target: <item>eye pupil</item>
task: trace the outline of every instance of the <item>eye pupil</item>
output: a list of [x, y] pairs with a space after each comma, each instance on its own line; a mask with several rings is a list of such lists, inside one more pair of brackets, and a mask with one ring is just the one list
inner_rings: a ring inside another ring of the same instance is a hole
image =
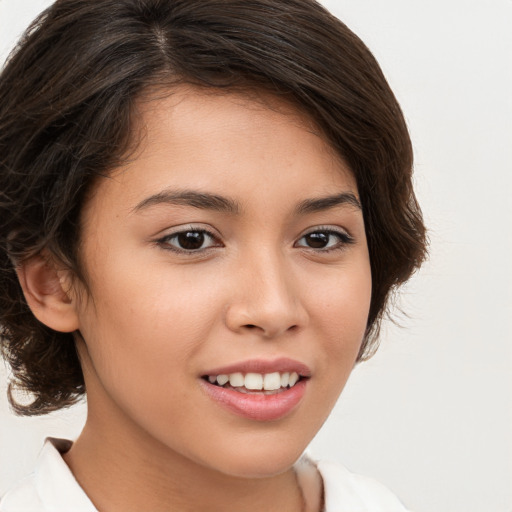
[[318, 232], [316, 233], [311, 233], [305, 236], [308, 246], [312, 248], [323, 248], [327, 246], [329, 242], [329, 234], [325, 233]]
[[188, 232], [183, 232], [178, 235], [178, 243], [181, 248], [189, 250], [193, 250], [200, 249], [203, 245], [205, 241], [205, 237], [204, 233], [196, 231], [190, 231]]

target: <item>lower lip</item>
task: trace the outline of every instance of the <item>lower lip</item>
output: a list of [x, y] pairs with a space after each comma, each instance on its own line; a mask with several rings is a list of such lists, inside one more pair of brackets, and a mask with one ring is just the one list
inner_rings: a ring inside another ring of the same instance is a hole
[[216, 402], [230, 411], [238, 415], [252, 420], [261, 421], [269, 421], [281, 419], [290, 413], [299, 403], [304, 395], [306, 387], [307, 380], [305, 379], [295, 384], [293, 387], [271, 395], [266, 395], [262, 393], [251, 394], [243, 393], [227, 388], [223, 388], [202, 380], [203, 388], [210, 397]]

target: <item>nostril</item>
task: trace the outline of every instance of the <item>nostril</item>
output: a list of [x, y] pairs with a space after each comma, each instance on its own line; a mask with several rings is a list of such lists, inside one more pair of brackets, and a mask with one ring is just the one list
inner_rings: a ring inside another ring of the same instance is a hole
[[[273, 336], [274, 334], [272, 330], [270, 329], [266, 329], [257, 325], [258, 324], [245, 324], [242, 328], [249, 330], [255, 330], [260, 331], [266, 335]], [[288, 332], [293, 332], [297, 330], [298, 330], [299, 326], [295, 324], [290, 326], [286, 329], [284, 329]]]

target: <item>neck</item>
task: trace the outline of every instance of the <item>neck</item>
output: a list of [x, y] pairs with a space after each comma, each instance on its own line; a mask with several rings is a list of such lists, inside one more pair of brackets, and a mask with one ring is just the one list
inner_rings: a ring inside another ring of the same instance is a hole
[[149, 509], [153, 512], [168, 511], [171, 504], [174, 512], [205, 510], [212, 512], [223, 512], [227, 509], [261, 512], [302, 512], [304, 508], [303, 497], [293, 469], [269, 477], [249, 478], [227, 475], [197, 463], [157, 442], [144, 432], [138, 431], [136, 427], [112, 428], [112, 423], [105, 420], [105, 416], [90, 411], [83, 432], [64, 458], [77, 480], [97, 509], [103, 512], [132, 512]]

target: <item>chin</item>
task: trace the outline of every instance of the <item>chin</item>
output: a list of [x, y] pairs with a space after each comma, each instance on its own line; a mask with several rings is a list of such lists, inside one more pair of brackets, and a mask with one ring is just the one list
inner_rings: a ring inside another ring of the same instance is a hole
[[266, 447], [262, 444], [253, 443], [252, 447], [247, 447], [241, 450], [231, 451], [220, 457], [222, 461], [218, 462], [214, 465], [216, 470], [230, 476], [242, 478], [267, 478], [284, 473], [290, 469], [301, 456], [306, 446], [301, 444], [299, 448], [296, 446], [281, 446]]

